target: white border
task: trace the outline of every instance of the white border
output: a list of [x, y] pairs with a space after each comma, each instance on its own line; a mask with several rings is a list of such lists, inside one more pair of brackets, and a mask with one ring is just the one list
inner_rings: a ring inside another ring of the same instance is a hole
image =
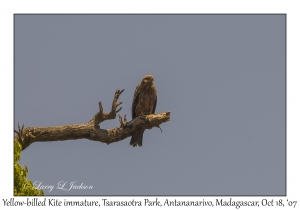
[[[33, 0], [29, 1], [19, 0], [2, 0], [0, 4], [0, 24], [1, 28], [0, 51], [0, 61], [1, 69], [0, 73], [1, 107], [0, 111], [1, 121], [1, 142], [0, 151], [1, 167], [0, 206], [3, 206], [3, 198], [11, 198], [13, 194], [13, 155], [13, 145], [12, 141], [13, 131], [13, 14], [18, 13], [125, 13], [213, 13], [236, 13], [240, 14], [245, 13], [276, 13], [287, 14], [287, 162], [287, 197], [267, 197], [268, 200], [274, 199], [293, 200], [298, 200], [298, 207], [300, 204], [299, 193], [300, 187], [299, 180], [299, 159], [300, 143], [299, 134], [300, 129], [299, 116], [299, 95], [300, 91], [299, 87], [300, 79], [299, 58], [300, 52], [299, 48], [300, 40], [299, 28], [300, 26], [299, 9], [297, 9], [297, 1], [266, 1], [260, 0], [244, 1], [238, 0], [232, 1], [216, 0], [204, 1], [170, 0], [166, 1], [158, 0], [144, 1], [140, 0], [128, 1], [129, 0], [91, 1], [88, 0], [82, 1], [75, 0], [71, 1], [55, 0], [47, 1]], [[188, 200], [210, 200], [214, 201], [217, 197], [171, 197], [171, 199]], [[235, 200], [260, 200], [264, 197], [234, 197]], [[114, 197], [115, 200], [131, 200], [131, 197]], [[70, 200], [86, 199], [84, 197], [66, 197]], [[88, 200], [101, 200], [103, 197], [89, 197]], [[143, 197], [138, 197], [137, 200], [143, 200]], [[19, 200], [26, 200], [26, 198], [22, 198]], [[63, 200], [63, 196], [58, 198]], [[150, 198], [155, 200], [155, 196]], [[161, 196], [160, 200], [165, 200]]]

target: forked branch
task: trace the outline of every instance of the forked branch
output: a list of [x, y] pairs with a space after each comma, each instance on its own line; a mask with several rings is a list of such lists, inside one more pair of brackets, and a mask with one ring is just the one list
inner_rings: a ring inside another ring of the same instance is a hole
[[125, 139], [130, 136], [137, 131], [141, 129], [150, 129], [153, 127], [159, 127], [160, 123], [166, 122], [170, 120], [170, 112], [165, 112], [157, 114], [146, 115], [138, 117], [129, 122], [127, 122], [125, 114], [124, 119], [119, 115], [120, 126], [112, 129], [100, 129], [100, 123], [106, 120], [115, 119], [117, 114], [122, 108], [117, 109], [123, 102], [118, 102], [118, 98], [124, 90], [116, 90], [113, 101], [111, 110], [108, 114], [103, 111], [102, 103], [99, 101], [99, 111], [94, 116], [88, 123], [80, 124], [70, 124], [62, 126], [46, 127], [29, 127], [24, 129], [24, 124], [21, 128], [18, 123], [18, 132], [16, 129], [15, 131], [17, 135], [14, 138], [15, 141], [19, 141], [22, 146], [22, 150], [26, 149], [28, 146], [34, 142], [40, 142], [61, 141], [65, 140], [88, 139], [93, 141], [97, 141], [102, 142], [108, 144], [120, 141]]

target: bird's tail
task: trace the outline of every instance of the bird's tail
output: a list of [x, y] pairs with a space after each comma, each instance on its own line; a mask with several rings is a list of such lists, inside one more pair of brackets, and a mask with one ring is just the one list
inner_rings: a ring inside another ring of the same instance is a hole
[[144, 130], [140, 130], [142, 131], [139, 131], [133, 134], [131, 139], [130, 144], [131, 146], [135, 147], [137, 146], [142, 147], [142, 142]]

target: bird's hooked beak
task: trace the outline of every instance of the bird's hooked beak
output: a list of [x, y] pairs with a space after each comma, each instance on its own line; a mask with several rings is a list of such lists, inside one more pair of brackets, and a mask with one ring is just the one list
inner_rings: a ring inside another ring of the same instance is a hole
[[154, 79], [150, 78], [148, 79], [144, 79], [143, 82], [147, 84], [148, 83], [150, 83], [154, 81]]

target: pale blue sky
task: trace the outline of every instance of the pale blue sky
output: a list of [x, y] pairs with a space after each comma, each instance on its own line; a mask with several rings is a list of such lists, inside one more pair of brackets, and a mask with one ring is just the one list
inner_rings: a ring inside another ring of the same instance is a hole
[[[27, 126], [50, 126], [88, 122], [98, 110], [98, 102], [102, 101], [105, 110], [109, 112], [115, 89], [126, 89], [119, 99], [123, 101], [121, 115], [126, 114], [130, 121], [132, 97], [136, 86], [145, 74], [154, 74], [158, 95], [156, 113], [167, 111], [171, 111], [171, 121], [161, 125], [163, 133], [158, 129], [145, 130], [142, 149], [129, 147], [130, 138], [110, 145], [86, 140], [66, 141], [46, 143], [34, 143], [21, 154], [21, 163], [27, 165], [29, 169], [28, 178], [33, 181], [42, 181], [46, 185], [56, 185], [61, 181], [82, 183], [94, 186], [93, 190], [78, 190], [64, 191], [56, 189], [51, 192], [44, 191], [46, 195], [285, 195], [286, 190], [285, 169], [285, 70], [285, 27], [286, 15], [15, 15], [15, 51], [15, 127], [19, 121]], [[118, 119], [99, 124], [103, 129], [119, 126]]]

